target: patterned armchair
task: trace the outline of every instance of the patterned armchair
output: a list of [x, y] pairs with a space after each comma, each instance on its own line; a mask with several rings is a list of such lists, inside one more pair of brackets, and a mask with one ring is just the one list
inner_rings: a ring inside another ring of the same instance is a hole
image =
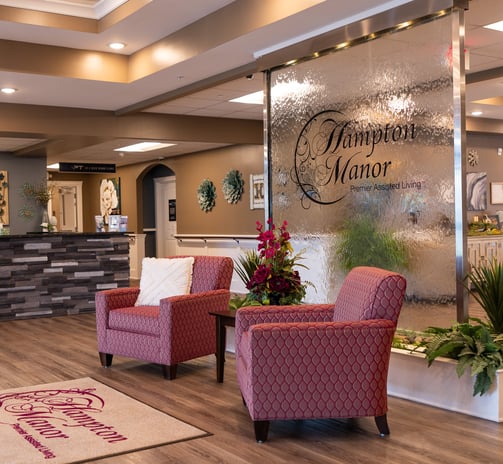
[[245, 403], [254, 422], [256, 441], [266, 441], [270, 420], [342, 418], [373, 416], [381, 436], [389, 434], [387, 419], [387, 376], [392, 340], [405, 293], [406, 281], [401, 275], [373, 267], [357, 267], [350, 272], [343, 283], [335, 304], [310, 304], [287, 306], [247, 307], [239, 309], [236, 316], [236, 366], [239, 385]]
[[122, 288], [97, 292], [96, 297], [96, 317], [98, 348], [101, 364], [105, 367], [111, 366], [113, 354], [137, 359], [162, 365], [164, 377], [168, 379], [175, 379], [178, 363], [210, 354], [216, 353], [215, 320], [208, 312], [228, 309], [230, 294], [230, 286], [233, 270], [233, 262], [231, 258], [214, 256], [195, 256], [193, 267], [191, 293], [162, 299], [159, 306], [134, 306], [140, 290], [139, 288]]

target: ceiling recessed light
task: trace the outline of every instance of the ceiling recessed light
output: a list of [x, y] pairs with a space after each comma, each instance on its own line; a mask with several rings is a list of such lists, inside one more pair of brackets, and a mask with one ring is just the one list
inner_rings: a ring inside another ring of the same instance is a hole
[[263, 103], [263, 91], [260, 91], [245, 95], [244, 96], [233, 99], [230, 100], [230, 102], [240, 103], [251, 104], [258, 104], [262, 105]]
[[120, 50], [124, 48], [125, 46], [125, 44], [121, 42], [113, 42], [108, 45], [111, 49], [118, 50]]
[[471, 114], [473, 116], [481, 116], [483, 114], [482, 111], [472, 111]]
[[126, 152], [145, 152], [155, 150], [172, 146], [176, 145], [172, 143], [152, 142], [141, 142], [135, 144], [115, 149], [113, 151]]
[[10, 87], [3, 87], [5, 88], [1, 88], [0, 91], [5, 94], [12, 94], [18, 91], [17, 90], [17, 89]]
[[493, 23], [483, 26], [485, 28], [486, 28], [498, 31], [503, 32], [503, 21], [500, 21]]

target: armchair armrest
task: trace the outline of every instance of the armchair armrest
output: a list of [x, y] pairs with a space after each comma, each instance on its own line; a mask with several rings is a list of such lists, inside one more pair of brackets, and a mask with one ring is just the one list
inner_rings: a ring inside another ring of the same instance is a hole
[[[292, 323], [268, 323], [255, 325], [250, 328], [242, 339], [238, 355], [246, 361], [236, 361], [242, 366], [246, 366], [247, 374], [240, 373], [253, 388], [244, 389], [250, 396], [245, 398], [247, 405], [256, 412], [250, 411], [254, 420], [261, 419], [259, 411], [263, 409], [263, 402], [273, 397], [278, 404], [291, 404], [293, 396], [302, 391], [301, 397], [309, 403], [311, 395], [338, 398], [342, 391], [350, 397], [358, 397], [358, 392], [369, 391], [369, 395], [375, 395], [383, 415], [387, 409], [386, 397], [381, 393], [386, 391], [389, 357], [395, 326], [392, 321], [380, 319], [350, 322]], [[329, 412], [321, 409], [317, 413], [317, 417], [329, 417]], [[274, 382], [264, 382], [255, 379], [269, 379], [274, 372]], [[314, 384], [316, 391], [311, 390]], [[358, 408], [365, 407], [359, 404]]]
[[139, 294], [140, 290], [138, 287], [127, 287], [125, 288], [119, 288], [97, 292], [95, 297], [96, 305], [96, 309], [98, 312], [98, 306], [100, 310], [107, 311], [115, 309], [134, 306]]
[[[106, 331], [109, 326], [108, 323], [109, 312], [115, 309], [134, 306], [139, 293], [140, 289], [136, 287], [127, 287], [100, 291], [95, 294], [96, 326], [99, 343], [103, 343], [106, 338]], [[105, 348], [99, 346], [100, 351]]]
[[[224, 311], [229, 309], [230, 290], [224, 289], [219, 289], [193, 294], [181, 295], [162, 299], [160, 303], [160, 323], [164, 328], [161, 332], [161, 344], [167, 340], [171, 340], [167, 347], [168, 350], [179, 350], [183, 351], [183, 356], [191, 356], [193, 346], [194, 351], [206, 340], [215, 341], [215, 324], [214, 317], [210, 315], [208, 311]], [[171, 352], [170, 356], [174, 359], [178, 359], [178, 354]]]
[[236, 314], [235, 336], [237, 345], [239, 344], [239, 340], [243, 333], [247, 331], [252, 325], [266, 323], [299, 322], [328, 322], [333, 320], [334, 304], [298, 304], [300, 305], [276, 306], [252, 306], [239, 308]]

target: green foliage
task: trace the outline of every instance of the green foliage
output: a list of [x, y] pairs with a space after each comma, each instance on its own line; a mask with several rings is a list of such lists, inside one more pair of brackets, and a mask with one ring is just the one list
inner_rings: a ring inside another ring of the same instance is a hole
[[229, 306], [229, 310], [234, 311], [242, 307], [249, 306], [262, 306], [262, 304], [254, 299], [250, 294], [248, 294], [244, 296], [234, 296], [234, 297], [230, 299]]
[[247, 250], [244, 254], [238, 257], [237, 260], [234, 260], [235, 266], [235, 270], [242, 282], [246, 285], [250, 280], [261, 262], [261, 258], [256, 250]]
[[465, 286], [474, 298], [484, 310], [488, 318], [494, 332], [499, 334], [503, 333], [503, 263], [493, 260], [490, 265], [473, 268], [471, 272], [465, 277]]
[[375, 222], [370, 216], [361, 215], [353, 218], [345, 222], [343, 228], [340, 232], [340, 240], [336, 248], [336, 254], [339, 261], [339, 265], [344, 271], [348, 271], [357, 266], [373, 266], [395, 271], [401, 269], [406, 268], [408, 263], [408, 254], [405, 242], [395, 237], [391, 232], [377, 229]]
[[391, 347], [411, 351], [424, 351], [424, 348], [431, 339], [432, 335], [427, 333], [405, 329], [397, 328], [394, 335]]
[[482, 395], [488, 391], [495, 378], [496, 370], [503, 366], [503, 334], [493, 334], [491, 326], [476, 318], [470, 318], [477, 324], [473, 324], [469, 322], [456, 324], [449, 328], [432, 327], [426, 330], [434, 336], [427, 344], [425, 352], [429, 367], [437, 357], [449, 357], [458, 361], [456, 370], [459, 377], [469, 368], [475, 379], [473, 390], [473, 396]]

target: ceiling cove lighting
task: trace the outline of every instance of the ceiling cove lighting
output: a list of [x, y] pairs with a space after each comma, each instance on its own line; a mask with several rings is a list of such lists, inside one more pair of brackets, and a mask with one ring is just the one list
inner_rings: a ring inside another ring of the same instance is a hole
[[119, 148], [114, 149], [114, 151], [125, 152], [146, 152], [168, 147], [176, 145], [172, 143], [152, 142], [141, 142], [138, 143]]
[[233, 99], [230, 100], [230, 102], [240, 103], [251, 104], [256, 104], [263, 105], [263, 91], [259, 91], [250, 94], [244, 95], [244, 96]]
[[12, 94], [18, 91], [17, 90], [17, 89], [10, 87], [3, 87], [5, 88], [1, 88], [0, 91], [5, 94]]
[[483, 26], [485, 28], [494, 30], [498, 31], [503, 32], [503, 21], [500, 21], [493, 23]]
[[119, 50], [123, 49], [126, 45], [125, 43], [119, 42], [113, 42], [108, 44], [109, 48], [110, 48], [114, 50]]

